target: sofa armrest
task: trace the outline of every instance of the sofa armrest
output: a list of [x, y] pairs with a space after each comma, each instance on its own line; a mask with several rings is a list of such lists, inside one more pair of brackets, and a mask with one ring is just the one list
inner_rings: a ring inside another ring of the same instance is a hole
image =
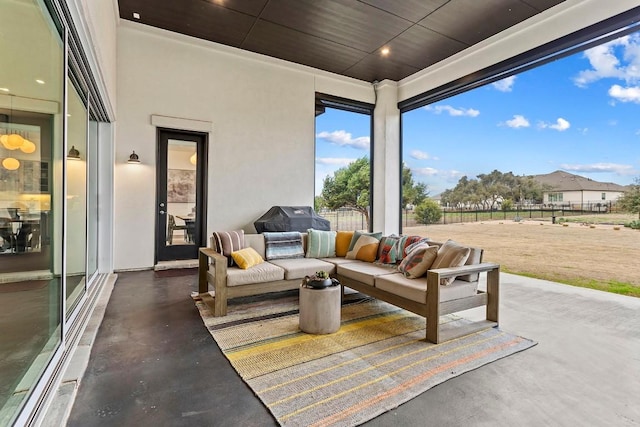
[[[436, 343], [440, 342], [438, 322], [430, 319], [438, 319], [440, 315], [456, 312], [482, 305], [486, 305], [486, 317], [487, 321], [498, 323], [500, 265], [493, 263], [483, 263], [472, 265], [466, 265], [458, 267], [435, 269], [427, 271], [427, 340]], [[440, 303], [440, 286], [441, 279], [482, 272], [487, 272], [487, 292], [478, 291], [477, 295], [471, 297]]]
[[220, 278], [226, 278], [227, 272], [227, 257], [226, 257], [209, 247], [203, 247], [199, 249], [199, 269], [198, 267], [199, 274], [198, 283], [199, 293], [204, 293], [208, 292], [208, 279], [209, 265], [214, 265], [216, 281]]
[[464, 275], [492, 271], [500, 268], [499, 264], [491, 263], [481, 263], [479, 264], [465, 265], [457, 267], [444, 268], [429, 270], [427, 272], [427, 277], [430, 275], [437, 274], [441, 280], [442, 279], [454, 277]]

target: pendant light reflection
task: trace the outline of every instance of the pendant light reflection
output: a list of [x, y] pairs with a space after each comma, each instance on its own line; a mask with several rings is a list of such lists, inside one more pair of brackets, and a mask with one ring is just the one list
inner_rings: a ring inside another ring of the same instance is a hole
[[198, 164], [197, 163], [197, 153], [194, 153], [190, 158], [190, 163], [194, 165]]
[[30, 154], [36, 151], [36, 144], [27, 139], [24, 139], [23, 145], [20, 148], [21, 151], [27, 154]]
[[9, 157], [10, 158], [6, 158], [2, 161], [2, 165], [5, 169], [10, 170], [15, 170], [19, 168], [20, 167], [20, 163], [17, 159]]

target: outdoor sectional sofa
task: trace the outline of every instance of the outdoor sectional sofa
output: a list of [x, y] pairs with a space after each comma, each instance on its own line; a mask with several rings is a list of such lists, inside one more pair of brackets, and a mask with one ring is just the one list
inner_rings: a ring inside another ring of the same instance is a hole
[[[312, 257], [308, 245], [310, 239], [307, 233], [298, 233], [303, 245], [294, 255], [280, 254], [274, 257], [269, 248], [273, 246], [268, 240], [282, 236], [290, 236], [295, 233], [245, 234], [241, 231], [215, 233], [211, 240], [211, 247], [199, 248], [199, 293], [204, 303], [208, 305], [215, 317], [227, 315], [227, 301], [233, 298], [294, 289], [298, 288], [304, 278], [322, 270], [339, 280], [343, 288], [347, 287], [426, 317], [426, 337], [429, 342], [437, 343], [498, 325], [499, 281], [499, 264], [482, 262], [483, 252], [481, 248], [469, 247], [463, 265], [446, 268], [429, 268], [422, 277], [410, 278], [407, 271], [400, 272], [396, 264], [381, 264], [383, 246], [375, 244], [375, 263], [370, 252], [368, 260], [353, 259], [353, 242], [347, 256]], [[463, 326], [443, 332], [439, 324], [439, 316], [458, 312], [480, 306], [486, 306], [485, 319], [474, 322], [464, 322]], [[232, 264], [230, 258], [247, 251], [259, 258], [256, 265], [244, 269]], [[454, 242], [434, 242], [414, 237], [425, 251], [442, 254], [442, 245], [466, 248]], [[486, 273], [487, 282], [486, 291], [478, 289], [480, 273]], [[403, 247], [399, 247], [400, 258], [409, 261]], [[228, 242], [236, 237], [235, 250]], [[220, 237], [228, 243], [225, 249]], [[375, 233], [359, 233], [370, 237]], [[210, 285], [214, 292], [210, 293]], [[386, 237], [379, 240], [384, 242]]]

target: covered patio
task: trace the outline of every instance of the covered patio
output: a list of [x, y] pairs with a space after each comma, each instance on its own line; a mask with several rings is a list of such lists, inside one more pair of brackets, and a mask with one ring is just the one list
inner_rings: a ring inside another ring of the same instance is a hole
[[[458, 426], [463, 425], [546, 425], [563, 426], [636, 425], [640, 419], [640, 408], [635, 404], [640, 388], [639, 354], [640, 350], [640, 300], [622, 296], [502, 273], [501, 329], [535, 340], [539, 345], [440, 384], [405, 404], [366, 423], [371, 426], [402, 425]], [[59, 393], [57, 413], [50, 413], [51, 425], [57, 425], [77, 391], [68, 426], [117, 425], [222, 425], [267, 426], [276, 424], [268, 411], [236, 374], [205, 328], [189, 296], [197, 288], [195, 272], [174, 270], [170, 273], [147, 271], [120, 273], [116, 286], [105, 289], [74, 361], [81, 369], [90, 353], [86, 374], [69, 374]]]

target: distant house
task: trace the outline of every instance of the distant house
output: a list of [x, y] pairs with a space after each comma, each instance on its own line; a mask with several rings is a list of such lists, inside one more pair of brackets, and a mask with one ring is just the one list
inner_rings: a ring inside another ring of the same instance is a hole
[[593, 209], [597, 207], [606, 206], [615, 201], [626, 191], [626, 187], [614, 183], [606, 182], [600, 182], [587, 178], [559, 170], [551, 173], [531, 176], [535, 180], [550, 189], [543, 192], [543, 203], [576, 208]]

